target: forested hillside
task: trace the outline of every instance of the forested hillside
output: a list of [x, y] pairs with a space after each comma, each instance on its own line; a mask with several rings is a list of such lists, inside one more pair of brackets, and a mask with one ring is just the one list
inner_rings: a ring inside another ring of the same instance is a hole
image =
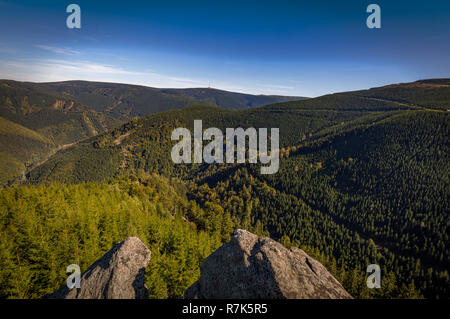
[[41, 90], [62, 96], [90, 106], [95, 110], [122, 120], [129, 120], [135, 117], [140, 117], [171, 109], [180, 109], [191, 105], [198, 104], [217, 106], [227, 109], [231, 109], [235, 110], [261, 106], [272, 103], [302, 99], [304, 97], [293, 97], [262, 95], [255, 95], [232, 92], [210, 88], [166, 89], [155, 88], [143, 86], [123, 84], [80, 81], [67, 81], [65, 82], [44, 83], [38, 84]]
[[[448, 143], [450, 115], [445, 109], [450, 97], [446, 80], [428, 80], [408, 84], [361, 91], [334, 94], [307, 100], [281, 103], [240, 111], [230, 111], [215, 107], [194, 106], [181, 110], [172, 110], [135, 120], [55, 154], [50, 160], [28, 173], [28, 182], [34, 184], [60, 182], [72, 184], [88, 181], [99, 182], [120, 176], [127, 176], [141, 170], [184, 179], [188, 186], [188, 198], [218, 214], [229, 214], [240, 227], [267, 234], [289, 245], [298, 245], [325, 264], [351, 294], [357, 297], [412, 297], [420, 295], [435, 298], [449, 298], [449, 266], [449, 147]], [[280, 128], [281, 164], [279, 173], [272, 175], [260, 175], [258, 165], [241, 164], [225, 165], [186, 164], [174, 165], [169, 154], [174, 143], [170, 138], [172, 130], [177, 127], [192, 128], [194, 119], [203, 119], [203, 128], [212, 127], [276, 127]], [[378, 292], [370, 292], [365, 287], [365, 268], [372, 263], [381, 264], [386, 288]]]
[[224, 241], [228, 240], [233, 230], [233, 223], [229, 215], [215, 213], [212, 217], [209, 208], [203, 209], [192, 201], [188, 201], [182, 183], [172, 181], [156, 175], [140, 174], [132, 178], [111, 180], [107, 182], [72, 185], [54, 184], [50, 186], [28, 187], [11, 187], [0, 190], [0, 298], [39, 298], [58, 289], [67, 279], [66, 267], [71, 264], [78, 264], [83, 271], [116, 243], [130, 236], [138, 236], [151, 250], [151, 261], [146, 270], [146, 280], [150, 298], [180, 298], [188, 287], [199, 278], [199, 264]]
[[9, 81], [0, 81], [0, 116], [33, 130], [41, 134], [56, 144], [64, 144], [71, 143], [82, 138], [95, 135], [121, 122], [119, 122], [110, 117], [95, 111], [90, 108], [71, 99], [65, 99], [58, 96], [46, 94], [32, 83]]
[[43, 161], [59, 149], [66, 147], [87, 137], [95, 136], [99, 133], [118, 125], [120, 121], [95, 111], [90, 108], [75, 101], [57, 96], [47, 94], [31, 83], [2, 80], [0, 84], [0, 114], [1, 126], [0, 133], [1, 157], [5, 164], [0, 171], [0, 185], [8, 184], [21, 177], [33, 166]]
[[53, 142], [52, 142], [38, 133], [25, 127], [0, 117], [0, 159], [2, 164], [0, 168], [0, 184], [11, 180], [20, 175], [24, 175], [26, 171], [27, 166], [44, 158], [49, 154], [54, 146]]
[[[9, 80], [0, 80], [0, 115], [3, 127], [0, 133], [1, 159], [6, 165], [0, 169], [0, 185], [10, 184], [19, 179], [32, 167], [44, 161], [56, 151], [117, 126], [135, 117], [143, 116], [170, 109], [182, 108], [192, 104], [204, 103], [234, 109], [247, 108], [276, 102], [298, 99], [294, 97], [269, 96], [244, 94], [211, 89], [159, 89], [133, 85], [79, 81], [73, 81], [53, 83], [42, 83], [20, 82]], [[31, 138], [29, 134], [24, 138], [24, 129], [35, 137]], [[17, 126], [11, 126], [13, 122]]]
[[329, 108], [338, 109], [373, 109], [377, 107], [380, 109], [388, 109], [391, 107], [396, 107], [420, 109], [427, 108], [427, 109], [446, 110], [450, 109], [450, 102], [448, 98], [450, 94], [450, 79], [430, 79], [407, 83], [396, 84], [364, 90], [326, 95], [314, 99], [280, 104], [283, 108], [289, 105], [296, 108], [307, 108], [311, 107], [323, 109]]

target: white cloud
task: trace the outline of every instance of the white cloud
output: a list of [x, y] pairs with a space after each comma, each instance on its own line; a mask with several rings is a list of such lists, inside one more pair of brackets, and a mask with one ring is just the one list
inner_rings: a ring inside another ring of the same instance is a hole
[[113, 82], [143, 85], [158, 87], [183, 87], [204, 86], [207, 82], [197, 79], [173, 76], [161, 74], [147, 70], [142, 72], [138, 71], [130, 71], [113, 65], [87, 61], [74, 61], [54, 59], [40, 59], [42, 60], [24, 61], [5, 61], [3, 67], [0, 71], [0, 78], [5, 78], [23, 81], [44, 82], [48, 82], [74, 80], [80, 80]]
[[172, 75], [162, 74], [146, 69], [140, 71], [128, 70], [118, 66], [90, 61], [59, 59], [37, 59], [35, 60], [16, 60], [4, 61], [0, 73], [0, 78], [17, 80], [21, 81], [44, 82], [52, 82], [74, 80], [79, 80], [122, 83], [141, 85], [153, 87], [166, 88], [205, 87], [210, 85], [215, 88], [229, 91], [240, 92], [245, 92], [251, 94], [277, 94], [292, 95], [293, 87], [287, 86], [266, 84], [262, 83], [253, 87], [244, 82], [245, 80], [237, 81], [232, 83], [223, 81], [211, 81], [203, 79], [183, 77]]
[[268, 85], [264, 84], [260, 86], [271, 89], [275, 89], [290, 90], [294, 89], [294, 87], [290, 86], [277, 85], [273, 85], [269, 84]]
[[42, 45], [35, 45], [35, 47], [48, 51], [58, 54], [69, 55], [75, 55], [80, 53], [81, 52], [77, 51], [67, 48], [61, 48], [52, 46]]
[[116, 67], [112, 65], [102, 64], [92, 62], [88, 61], [70, 61], [64, 60], [46, 59], [38, 61], [35, 65], [39, 68], [51, 70], [58, 70], [77, 73], [81, 72], [84, 74], [102, 74], [135, 75], [144, 75], [150, 73], [140, 72], [135, 72], [127, 71], [121, 68]]

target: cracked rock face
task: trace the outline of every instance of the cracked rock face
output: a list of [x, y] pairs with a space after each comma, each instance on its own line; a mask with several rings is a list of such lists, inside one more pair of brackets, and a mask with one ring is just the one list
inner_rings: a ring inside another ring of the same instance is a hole
[[307, 255], [303, 250], [296, 248], [287, 249], [281, 244], [269, 238], [257, 236], [247, 231], [238, 229], [230, 241], [222, 246], [204, 260], [201, 266], [201, 274], [200, 279], [185, 291], [185, 298], [189, 299], [200, 298], [229, 298], [244, 299], [263, 298], [269, 299], [276, 298], [290, 298], [294, 299], [307, 298], [311, 299], [326, 298], [339, 299], [352, 297], [342, 286], [326, 269], [322, 264]]
[[65, 284], [61, 289], [50, 295], [45, 296], [45, 298], [68, 299], [142, 299], [148, 297], [148, 292], [144, 282], [144, 272], [150, 260], [150, 251], [140, 239], [136, 237], [130, 237], [116, 245], [87, 269], [81, 276], [81, 288], [75, 288], [69, 289]]

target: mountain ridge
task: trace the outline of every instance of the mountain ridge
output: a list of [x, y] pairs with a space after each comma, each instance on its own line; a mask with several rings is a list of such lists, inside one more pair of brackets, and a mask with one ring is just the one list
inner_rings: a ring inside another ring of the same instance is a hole
[[[11, 170], [0, 169], [0, 185], [10, 183], [24, 175], [30, 168], [40, 164], [48, 157], [57, 151], [112, 128], [135, 117], [143, 116], [168, 109], [181, 108], [202, 102], [230, 107], [236, 103], [237, 108], [263, 104], [278, 100], [295, 99], [291, 97], [269, 96], [258, 96], [213, 89], [161, 89], [135, 85], [82, 81], [74, 81], [39, 83], [13, 81], [15, 80], [0, 80], [0, 116], [5, 119], [32, 131], [50, 141], [44, 148], [20, 142], [17, 146], [23, 145], [22, 150], [14, 149], [14, 154], [10, 153], [11, 149], [6, 143], [2, 150], [2, 159]], [[14, 135], [14, 130], [7, 134], [17, 139]], [[34, 154], [29, 154], [30, 150], [34, 150]], [[191, 97], [183, 92], [190, 92]], [[16, 127], [18, 134], [20, 130]]]
[[126, 120], [137, 116], [141, 117], [165, 110], [183, 108], [195, 104], [203, 104], [222, 107], [228, 109], [241, 109], [264, 105], [280, 101], [303, 99], [305, 97], [286, 97], [278, 95], [256, 95], [229, 91], [213, 88], [187, 88], [183, 89], [167, 88], [158, 88], [141, 85], [135, 85], [119, 83], [84, 81], [76, 80], [72, 81], [37, 83], [42, 89], [50, 93], [69, 97], [82, 103], [90, 106], [94, 109], [101, 112], [107, 112], [114, 117]]

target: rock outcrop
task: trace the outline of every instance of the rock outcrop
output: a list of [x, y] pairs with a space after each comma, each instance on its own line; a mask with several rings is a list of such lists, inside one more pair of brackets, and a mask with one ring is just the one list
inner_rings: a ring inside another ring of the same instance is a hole
[[189, 299], [200, 298], [234, 298], [238, 299], [245, 298], [264, 298], [268, 299], [277, 298], [352, 298], [341, 285], [326, 269], [323, 265], [309, 256], [302, 250], [298, 248], [287, 249], [279, 243], [269, 238], [257, 236], [247, 231], [238, 229], [230, 241], [222, 246], [204, 260], [201, 266], [201, 275], [198, 281], [191, 286], [185, 293], [185, 298]]
[[[297, 298], [352, 298], [332, 275], [327, 271], [325, 267], [298, 248], [287, 249], [279, 243], [269, 238], [257, 236], [247, 231], [238, 229], [230, 241], [222, 246], [205, 259], [201, 265], [201, 275], [198, 281], [188, 288], [184, 297], [190, 299], [198, 298], [217, 299], [221, 298], [250, 299]], [[144, 282], [144, 272], [150, 260], [150, 251], [139, 238], [130, 237], [116, 245], [102, 257], [93, 264], [81, 275], [80, 288], [69, 289], [65, 284], [55, 293], [45, 296], [45, 298], [72, 299], [140, 299], [149, 297]]]
[[116, 245], [102, 257], [93, 264], [81, 275], [80, 288], [75, 288], [69, 289], [65, 284], [61, 289], [50, 295], [45, 296], [45, 298], [70, 299], [142, 299], [148, 297], [148, 292], [144, 282], [144, 272], [149, 262], [151, 252], [139, 238], [135, 237], [130, 237]]

